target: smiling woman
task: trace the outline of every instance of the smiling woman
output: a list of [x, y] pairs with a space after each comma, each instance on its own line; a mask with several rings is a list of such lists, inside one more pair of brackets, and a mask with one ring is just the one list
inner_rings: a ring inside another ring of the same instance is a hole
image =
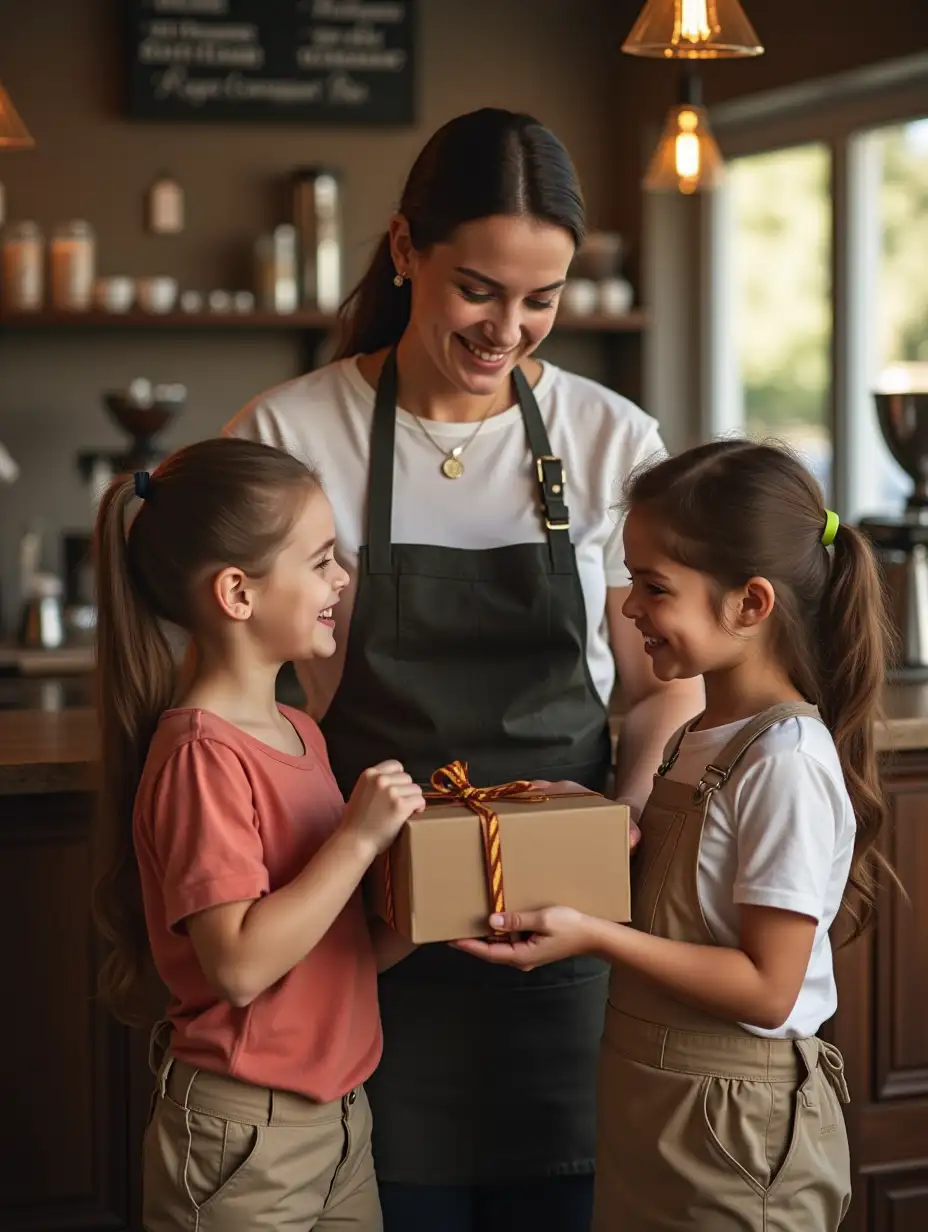
[[[522, 778], [576, 783], [601, 792], [611, 783], [607, 707], [618, 672], [628, 707], [614, 791], [633, 802], [642, 801], [668, 735], [702, 707], [698, 684], [657, 681], [637, 630], [621, 614], [627, 583], [616, 503], [629, 471], [663, 449], [656, 423], [624, 397], [532, 356], [551, 329], [569, 264], [584, 233], [583, 198], [567, 152], [555, 136], [530, 116], [486, 108], [450, 121], [429, 140], [410, 172], [400, 202], [363, 278], [343, 308], [344, 334], [337, 362], [256, 398], [229, 427], [229, 432], [281, 446], [318, 467], [335, 512], [336, 552], [352, 579], [335, 611], [336, 655], [296, 665], [313, 714], [321, 720], [333, 767], [344, 790], [369, 757], [397, 756], [420, 784], [449, 760], [466, 759], [478, 785]], [[595, 1073], [605, 1005], [606, 967], [598, 958], [572, 960], [531, 975], [491, 968], [450, 947], [426, 946], [397, 964], [380, 979], [385, 1055], [369, 1086], [375, 1113], [375, 1153], [387, 1232], [492, 1231], [588, 1232], [595, 1149]]]

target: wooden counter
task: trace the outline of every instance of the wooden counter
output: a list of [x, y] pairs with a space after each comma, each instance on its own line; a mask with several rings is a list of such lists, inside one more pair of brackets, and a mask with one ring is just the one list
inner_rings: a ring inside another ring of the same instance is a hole
[[[119, 1027], [94, 995], [100, 950], [89, 911], [93, 879], [90, 838], [97, 743], [93, 712], [85, 707], [55, 711], [0, 709], [0, 926], [4, 980], [15, 1007], [0, 1018], [0, 1097], [9, 1126], [0, 1155], [0, 1225], [5, 1231], [139, 1232], [140, 1145], [153, 1083], [147, 1067], [147, 1033]], [[842, 1049], [853, 1102], [846, 1111], [854, 1171], [854, 1200], [841, 1232], [891, 1232], [928, 1228], [928, 996], [923, 992], [928, 949], [928, 685], [890, 689], [887, 722], [881, 729], [884, 784], [893, 822], [881, 846], [907, 886], [911, 901], [885, 892], [876, 929], [837, 955], [840, 1010], [822, 1032]]]
[[0, 712], [0, 796], [9, 795], [89, 791], [93, 789], [98, 745], [95, 715], [90, 707], [59, 710], [12, 710]]
[[[93, 786], [97, 744], [93, 711], [87, 707], [61, 710], [0, 710], [0, 795], [89, 790]], [[928, 748], [928, 685], [891, 686], [887, 692], [886, 719], [877, 732], [881, 751], [899, 751]]]

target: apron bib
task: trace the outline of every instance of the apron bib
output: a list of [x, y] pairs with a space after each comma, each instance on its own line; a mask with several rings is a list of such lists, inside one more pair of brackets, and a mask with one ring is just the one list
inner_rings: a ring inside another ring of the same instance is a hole
[[[520, 371], [512, 373], [538, 481], [539, 512], [547, 535], [543, 542], [473, 550], [391, 542], [397, 378], [395, 352], [389, 353], [378, 384], [371, 435], [367, 541], [359, 550], [356, 592], [342, 680], [322, 724], [335, 776], [346, 798], [364, 767], [396, 756], [419, 783], [426, 784], [435, 769], [455, 759], [467, 760], [472, 783], [488, 785], [520, 778], [571, 779], [600, 792], [607, 784], [611, 754], [606, 710], [592, 682], [586, 659], [586, 613], [569, 527], [560, 459], [554, 458], [534, 395]], [[468, 1184], [592, 1171], [595, 1152], [595, 1078], [609, 968], [594, 958], [570, 960], [527, 974], [481, 962], [443, 944], [422, 947], [379, 980], [385, 1054], [367, 1087], [374, 1111], [374, 1152], [380, 1179], [399, 1183]]]
[[[594, 1232], [628, 1229], [637, 1232], [833, 1232], [844, 1217], [850, 1200], [850, 1169], [842, 1105], [848, 1098], [840, 1052], [816, 1037], [797, 1040], [764, 1038], [680, 1001], [631, 972], [617, 966], [611, 981], [600, 1069], [598, 1151]], [[819, 717], [815, 707], [793, 702], [769, 709], [742, 727], [695, 786], [663, 778], [675, 760], [684, 732], [655, 778], [654, 787], [639, 824], [642, 836], [632, 867], [632, 926], [650, 934], [701, 945], [716, 945], [699, 903], [697, 880], [700, 842], [709, 802], [753, 742], [772, 725], [793, 716]]]

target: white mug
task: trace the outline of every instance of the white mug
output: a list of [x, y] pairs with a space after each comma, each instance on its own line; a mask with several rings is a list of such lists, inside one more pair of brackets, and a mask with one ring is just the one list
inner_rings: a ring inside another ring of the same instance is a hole
[[135, 285], [131, 278], [124, 276], [100, 277], [95, 284], [95, 300], [97, 308], [103, 311], [113, 313], [125, 313], [131, 308], [135, 295]]
[[562, 291], [561, 302], [564, 308], [570, 313], [576, 315], [588, 315], [596, 310], [598, 297], [596, 283], [589, 279], [576, 278], [567, 280]]
[[178, 290], [178, 284], [175, 278], [161, 276], [139, 279], [137, 285], [137, 294], [140, 307], [147, 312], [163, 314], [171, 311], [176, 301]]
[[602, 281], [599, 285], [599, 307], [603, 313], [612, 316], [623, 316], [631, 309], [634, 298], [633, 288], [628, 280], [620, 278], [611, 278]]

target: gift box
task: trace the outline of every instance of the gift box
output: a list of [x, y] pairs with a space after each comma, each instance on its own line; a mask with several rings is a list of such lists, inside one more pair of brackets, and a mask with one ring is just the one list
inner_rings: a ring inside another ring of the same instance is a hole
[[629, 808], [597, 794], [581, 792], [548, 796], [524, 780], [480, 789], [469, 784], [466, 763], [452, 763], [432, 775], [433, 792], [427, 793], [428, 807], [405, 824], [391, 848], [374, 862], [368, 880], [368, 900], [377, 914], [408, 939], [417, 944], [493, 935], [487, 919], [494, 910], [527, 911], [554, 905], [570, 906], [585, 913], [618, 922], [630, 920], [629, 849]]

